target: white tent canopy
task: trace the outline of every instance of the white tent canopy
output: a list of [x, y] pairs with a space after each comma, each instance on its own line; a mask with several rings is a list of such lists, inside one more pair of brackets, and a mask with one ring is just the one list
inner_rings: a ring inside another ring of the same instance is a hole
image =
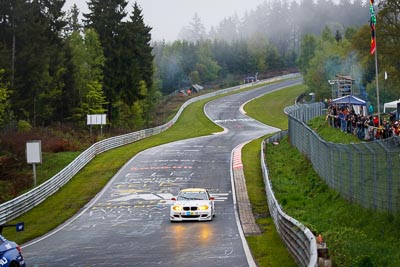
[[384, 113], [386, 113], [386, 109], [389, 108], [397, 108], [397, 104], [400, 103], [400, 99], [398, 100], [397, 100], [390, 102], [384, 104]]
[[335, 104], [343, 104], [354, 105], [365, 106], [366, 104], [367, 103], [363, 100], [359, 98], [352, 95], [346, 95], [332, 100], [332, 103]]
[[350, 106], [351, 104], [356, 114], [361, 114], [365, 116], [366, 116], [367, 110], [366, 108], [363, 108], [363, 106], [366, 106], [366, 102], [363, 100], [359, 98], [352, 95], [345, 95], [347, 96], [340, 97], [332, 100], [332, 103], [335, 104], [346, 104]]

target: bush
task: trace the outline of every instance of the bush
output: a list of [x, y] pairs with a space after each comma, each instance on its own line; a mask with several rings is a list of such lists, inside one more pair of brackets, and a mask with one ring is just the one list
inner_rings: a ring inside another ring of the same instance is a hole
[[24, 120], [20, 120], [19, 122], [18, 120], [18, 132], [26, 133], [27, 132], [31, 131], [32, 127], [30, 123]]

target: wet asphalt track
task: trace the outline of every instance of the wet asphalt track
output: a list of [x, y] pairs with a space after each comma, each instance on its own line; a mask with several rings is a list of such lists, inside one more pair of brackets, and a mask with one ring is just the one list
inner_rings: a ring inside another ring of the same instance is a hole
[[[265, 86], [261, 88], [224, 97], [208, 103], [204, 110], [211, 120], [225, 128], [223, 133], [175, 142], [149, 149], [132, 158], [114, 177], [102, 192], [77, 216], [48, 236], [22, 246], [28, 267], [57, 266], [189, 266], [249, 266], [253, 262], [246, 253], [236, 219], [235, 208], [232, 194], [231, 171], [231, 152], [238, 145], [278, 130], [258, 122], [242, 114], [240, 108], [242, 104], [263, 94], [300, 82], [299, 78]], [[216, 216], [212, 222], [199, 222], [169, 223], [169, 210], [170, 198], [184, 187], [209, 187], [216, 198]]]

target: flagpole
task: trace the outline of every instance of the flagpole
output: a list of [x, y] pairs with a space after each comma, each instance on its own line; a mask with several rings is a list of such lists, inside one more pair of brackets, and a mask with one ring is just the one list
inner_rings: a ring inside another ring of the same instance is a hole
[[377, 101], [377, 105], [378, 115], [379, 127], [381, 124], [380, 111], [380, 107], [379, 90], [379, 84], [378, 79], [379, 81], [378, 71], [378, 67], [377, 50], [377, 44], [376, 40], [377, 35], [376, 26], [375, 24], [375, 58], [376, 77], [376, 83]]
[[377, 44], [376, 40], [377, 40], [376, 34], [377, 36], [376, 25], [376, 19], [374, 5], [375, 0], [370, 0], [370, 13], [371, 17], [370, 24], [372, 32], [371, 41], [371, 48], [370, 53], [373, 54], [373, 52], [375, 57], [376, 81], [377, 102], [378, 118], [378, 123], [379, 127], [381, 125], [380, 110], [379, 88], [379, 74], [378, 67], [377, 48]]

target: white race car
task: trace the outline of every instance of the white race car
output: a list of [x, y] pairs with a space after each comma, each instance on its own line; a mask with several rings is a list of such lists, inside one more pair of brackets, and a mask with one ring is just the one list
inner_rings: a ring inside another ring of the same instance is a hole
[[175, 202], [171, 205], [170, 212], [170, 222], [179, 221], [195, 220], [198, 221], [211, 221], [215, 215], [214, 202], [214, 197], [211, 197], [207, 189], [203, 188], [189, 188], [185, 189], [181, 189], [177, 197], [172, 198]]

